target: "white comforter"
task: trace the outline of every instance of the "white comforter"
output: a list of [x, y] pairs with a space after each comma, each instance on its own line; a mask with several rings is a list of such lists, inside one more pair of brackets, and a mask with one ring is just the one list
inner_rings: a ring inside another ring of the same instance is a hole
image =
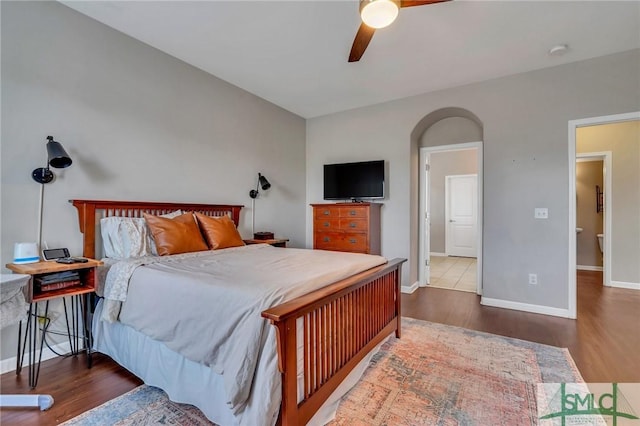
[[[254, 424], [269, 423], [267, 419], [278, 413], [272, 399], [261, 401], [248, 399], [251, 391], [257, 389], [278, 392], [280, 379], [277, 369], [274, 329], [260, 314], [266, 309], [346, 277], [387, 262], [384, 258], [377, 256], [314, 250], [273, 248], [267, 245], [252, 245], [243, 247], [153, 259], [154, 263], [133, 269], [119, 321], [149, 336], [189, 359], [209, 366], [217, 373], [223, 375], [227, 402], [241, 424]], [[261, 404], [265, 407], [248, 407], [247, 404]], [[257, 412], [268, 418], [254, 418]], [[259, 375], [255, 375], [258, 364], [261, 370]], [[255, 377], [260, 377], [259, 383], [254, 383]]]

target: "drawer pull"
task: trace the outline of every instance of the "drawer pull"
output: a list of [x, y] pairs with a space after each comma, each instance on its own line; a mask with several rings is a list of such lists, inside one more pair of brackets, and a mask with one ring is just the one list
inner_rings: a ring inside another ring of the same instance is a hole
[[324, 215], [326, 216], [330, 214], [330, 211], [326, 210], [324, 210], [323, 212], [323, 216]]
[[352, 216], [355, 216], [356, 215], [356, 211], [354, 210], [352, 210], [348, 213]]
[[352, 223], [349, 223], [349, 227], [354, 228], [358, 227], [356, 226], [358, 225], [354, 222], [350, 222]]
[[323, 226], [325, 227], [329, 227], [330, 225], [330, 223], [328, 222], [324, 222]]
[[325, 242], [329, 242], [330, 240], [330, 238], [328, 237], [324, 237], [323, 240]]
[[348, 240], [351, 242], [349, 243], [356, 244], [357, 242], [357, 240], [352, 238], [353, 239]]

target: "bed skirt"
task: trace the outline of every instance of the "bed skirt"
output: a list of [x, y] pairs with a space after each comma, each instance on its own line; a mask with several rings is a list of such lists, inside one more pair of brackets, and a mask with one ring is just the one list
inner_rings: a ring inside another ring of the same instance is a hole
[[[252, 390], [247, 410], [254, 410], [239, 420], [235, 417], [225, 399], [223, 378], [207, 366], [192, 361], [169, 349], [163, 344], [119, 322], [109, 323], [99, 320], [103, 306], [102, 298], [95, 309], [93, 326], [94, 350], [107, 355], [149, 385], [163, 389], [171, 401], [191, 404], [199, 408], [208, 419], [221, 426], [244, 424], [256, 425], [255, 419], [262, 419], [264, 426], [271, 426], [276, 423], [281, 397], [279, 392], [269, 395], [258, 395]], [[366, 369], [372, 356], [380, 349], [381, 343], [365, 357], [332, 394], [307, 425], [324, 425], [333, 419], [341, 398], [356, 384]], [[270, 417], [267, 412], [276, 413]], [[265, 402], [269, 408], [265, 410]]]

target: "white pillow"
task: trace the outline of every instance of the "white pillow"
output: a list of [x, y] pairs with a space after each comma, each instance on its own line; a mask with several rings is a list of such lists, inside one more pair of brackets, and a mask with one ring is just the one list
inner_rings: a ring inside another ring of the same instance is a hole
[[[157, 255], [157, 251], [152, 236], [144, 219], [140, 218], [116, 217], [110, 217], [102, 218], [100, 222], [105, 257], [117, 259], [124, 259], [134, 257]], [[178, 210], [161, 216], [161, 217], [172, 218], [182, 214], [182, 210]]]
[[172, 219], [183, 214], [184, 212], [180, 209], [175, 211], [161, 215], [159, 215], [159, 217]]

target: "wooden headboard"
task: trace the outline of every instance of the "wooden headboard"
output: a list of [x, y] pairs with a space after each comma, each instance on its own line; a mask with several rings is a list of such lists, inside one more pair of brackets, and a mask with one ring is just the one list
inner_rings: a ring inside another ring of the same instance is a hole
[[84, 200], [69, 200], [78, 210], [80, 230], [83, 234], [83, 257], [95, 258], [96, 252], [96, 233], [101, 218], [113, 216], [124, 217], [142, 217], [142, 213], [158, 215], [169, 213], [179, 209], [188, 212], [198, 212], [210, 216], [219, 216], [228, 215], [238, 227], [240, 211], [243, 205], [229, 205], [182, 203], [158, 202], [126, 201]]

